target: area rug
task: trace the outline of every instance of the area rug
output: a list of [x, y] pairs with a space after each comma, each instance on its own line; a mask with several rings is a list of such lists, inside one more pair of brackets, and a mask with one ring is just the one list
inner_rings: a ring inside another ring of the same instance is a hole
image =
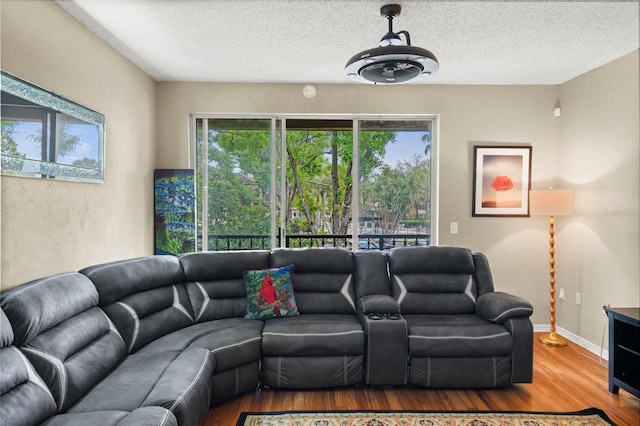
[[606, 426], [615, 425], [602, 410], [592, 408], [578, 412], [562, 412], [558, 413], [498, 411], [494, 412], [482, 411], [352, 411], [297, 411], [275, 412], [242, 412], [236, 426], [426, 426], [579, 426]]

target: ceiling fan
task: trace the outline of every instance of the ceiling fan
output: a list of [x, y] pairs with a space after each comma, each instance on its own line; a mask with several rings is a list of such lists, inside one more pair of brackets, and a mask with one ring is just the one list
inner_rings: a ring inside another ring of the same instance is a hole
[[[389, 4], [381, 7], [380, 14], [388, 20], [388, 31], [382, 38], [378, 47], [361, 52], [353, 56], [347, 63], [344, 70], [345, 76], [352, 80], [357, 82], [379, 84], [394, 84], [417, 80], [429, 75], [438, 70], [439, 64], [435, 56], [428, 50], [411, 45], [410, 36], [408, 31], [393, 32], [393, 19], [400, 15], [401, 6], [397, 4]], [[406, 45], [402, 40], [401, 35], [405, 37]]]

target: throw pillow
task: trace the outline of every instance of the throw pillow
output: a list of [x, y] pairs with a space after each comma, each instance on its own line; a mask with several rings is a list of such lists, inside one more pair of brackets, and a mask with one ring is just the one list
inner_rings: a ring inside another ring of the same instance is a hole
[[283, 267], [264, 270], [258, 270], [246, 271], [243, 273], [246, 289], [247, 303], [246, 318], [255, 319], [266, 319], [284, 316], [293, 316], [299, 314], [296, 304], [291, 279], [294, 265], [290, 265]]

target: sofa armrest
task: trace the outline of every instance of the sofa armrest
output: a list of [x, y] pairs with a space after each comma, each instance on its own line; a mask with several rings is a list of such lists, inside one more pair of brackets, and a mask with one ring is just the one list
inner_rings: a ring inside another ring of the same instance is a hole
[[476, 305], [476, 313], [486, 319], [493, 322], [499, 323], [503, 323], [511, 318], [527, 318], [531, 316], [533, 312], [533, 308], [531, 304], [524, 299], [513, 295], [501, 292], [492, 292], [481, 295], [478, 299]]
[[364, 296], [358, 300], [358, 313], [363, 315], [374, 314], [400, 314], [400, 310], [399, 305], [393, 297], [386, 295], [367, 295], [369, 296]]

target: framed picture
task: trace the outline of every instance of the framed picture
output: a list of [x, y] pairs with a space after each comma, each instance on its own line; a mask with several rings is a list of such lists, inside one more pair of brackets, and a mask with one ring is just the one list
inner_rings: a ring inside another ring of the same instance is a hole
[[492, 216], [529, 217], [529, 195], [531, 171], [531, 159], [532, 147], [511, 146], [474, 146], [473, 198], [472, 216]]

